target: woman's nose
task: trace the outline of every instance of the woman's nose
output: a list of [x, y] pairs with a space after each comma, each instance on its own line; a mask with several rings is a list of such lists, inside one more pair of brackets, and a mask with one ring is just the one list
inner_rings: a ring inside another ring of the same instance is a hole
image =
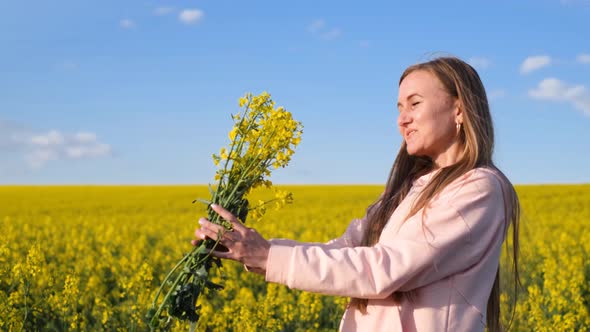
[[403, 127], [408, 124], [411, 120], [407, 113], [402, 111], [402, 112], [399, 113], [398, 118], [398, 126]]

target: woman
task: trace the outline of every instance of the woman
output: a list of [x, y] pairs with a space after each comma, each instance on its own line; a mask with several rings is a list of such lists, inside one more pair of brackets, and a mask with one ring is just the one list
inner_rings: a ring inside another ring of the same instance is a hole
[[[228, 248], [228, 252], [214, 252], [215, 256], [240, 261], [251, 271], [264, 274], [267, 281], [280, 283], [296, 289], [352, 298], [342, 319], [340, 329], [346, 331], [484, 331], [486, 324], [490, 331], [499, 331], [499, 260], [502, 243], [512, 222], [514, 269], [517, 265], [519, 203], [513, 186], [492, 161], [494, 133], [485, 90], [477, 73], [470, 65], [456, 58], [444, 57], [409, 67], [400, 78], [398, 102], [398, 127], [404, 140], [390, 173], [384, 194], [368, 209], [364, 219], [351, 222], [343, 236], [326, 244], [304, 243], [282, 239], [267, 241], [255, 231], [238, 223], [236, 218], [218, 205], [212, 208], [234, 225], [234, 232], [223, 232], [221, 243]], [[216, 238], [221, 227], [200, 218], [201, 227], [195, 233], [197, 239]]]

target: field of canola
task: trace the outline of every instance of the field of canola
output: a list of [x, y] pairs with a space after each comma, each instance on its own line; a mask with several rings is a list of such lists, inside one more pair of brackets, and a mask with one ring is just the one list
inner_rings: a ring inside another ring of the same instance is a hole
[[[156, 289], [166, 273], [190, 247], [189, 241], [205, 208], [200, 204], [190, 204], [195, 197], [207, 198], [209, 194], [204, 186], [15, 186], [0, 186], [0, 331], [79, 331], [97, 330], [120, 331], [145, 331], [144, 316]], [[522, 204], [520, 270], [523, 290], [518, 298], [512, 331], [590, 331], [590, 185], [564, 186], [522, 186], [517, 188]], [[220, 281], [220, 274], [224, 275], [224, 289], [203, 302], [203, 314], [198, 331], [335, 331], [347, 299], [331, 297], [291, 290], [283, 286], [265, 283], [263, 277], [246, 272], [240, 265], [226, 262], [213, 281]], [[277, 212], [269, 212], [264, 219], [253, 225], [266, 237], [287, 237], [305, 241], [324, 242], [341, 235], [350, 219], [362, 217], [366, 208], [382, 190], [380, 186], [293, 186], [280, 188], [293, 191], [295, 203]], [[507, 308], [513, 295], [506, 286], [501, 299]], [[186, 325], [176, 324], [175, 331], [187, 331]], [[502, 313], [505, 321], [510, 317], [509, 308]], [[506, 281], [509, 270], [502, 272]]]

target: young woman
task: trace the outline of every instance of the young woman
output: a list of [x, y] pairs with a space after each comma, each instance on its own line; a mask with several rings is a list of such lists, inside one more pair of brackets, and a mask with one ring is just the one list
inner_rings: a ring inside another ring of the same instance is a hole
[[[352, 221], [343, 236], [326, 244], [304, 243], [282, 239], [265, 240], [259, 233], [240, 224], [234, 216], [218, 205], [212, 208], [234, 225], [234, 232], [223, 232], [221, 243], [228, 248], [228, 252], [215, 252], [214, 256], [240, 261], [251, 271], [264, 274], [267, 281], [284, 284], [292, 288], [325, 294], [352, 297], [340, 325], [340, 331], [485, 331], [499, 331], [499, 260], [502, 244], [512, 223], [514, 268], [517, 264], [519, 203], [512, 184], [492, 162], [494, 132], [485, 90], [477, 72], [468, 64], [457, 58], [443, 57], [407, 68], [400, 78], [398, 102], [398, 128], [404, 140], [393, 166], [384, 192], [368, 210], [364, 218]], [[207, 237], [215, 239], [222, 228], [201, 217], [194, 242]]]

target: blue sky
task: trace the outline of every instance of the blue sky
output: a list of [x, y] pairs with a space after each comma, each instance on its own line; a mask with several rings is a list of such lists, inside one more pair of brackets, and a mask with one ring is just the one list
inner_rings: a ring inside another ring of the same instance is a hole
[[590, 0], [485, 1], [416, 1], [411, 3], [332, 1], [97, 1], [3, 1], [0, 5], [0, 184], [202, 184], [211, 182], [215, 171], [210, 155], [226, 144], [231, 124], [230, 113], [238, 112], [238, 98], [247, 92], [269, 92], [278, 105], [285, 106], [305, 126], [302, 141], [290, 165], [273, 173], [274, 183], [305, 184], [383, 184], [402, 141], [396, 127], [397, 80], [406, 67], [438, 55], [456, 55], [476, 66], [489, 94], [496, 131], [495, 163], [517, 184], [556, 183], [590, 183]]

